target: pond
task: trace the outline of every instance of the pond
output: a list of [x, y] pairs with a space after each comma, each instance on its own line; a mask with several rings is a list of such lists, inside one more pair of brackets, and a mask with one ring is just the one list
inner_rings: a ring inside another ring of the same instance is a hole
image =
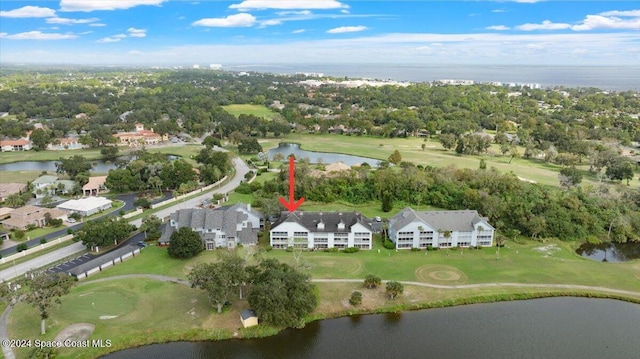
[[[0, 171], [39, 171], [56, 172], [57, 169], [55, 165], [58, 161], [23, 161], [11, 163], [0, 164]], [[90, 172], [103, 173], [107, 173], [111, 169], [116, 169], [115, 161], [93, 160], [89, 161], [93, 166]], [[171, 155], [167, 155], [167, 158], [172, 161], [179, 158], [179, 156]], [[128, 157], [119, 157], [122, 159], [126, 159]]]
[[605, 262], [622, 262], [640, 258], [640, 243], [619, 243], [612, 242], [608, 243], [596, 244], [586, 243], [582, 244], [576, 251], [577, 254], [593, 260]]
[[267, 153], [268, 158], [272, 161], [276, 154], [280, 153], [285, 158], [292, 154], [298, 159], [308, 158], [311, 163], [318, 163], [331, 164], [340, 161], [349, 166], [352, 166], [358, 164], [367, 163], [372, 167], [377, 167], [379, 160], [371, 158], [335, 153], [317, 152], [302, 150], [299, 144], [285, 143], [280, 143], [278, 147], [270, 149]]
[[268, 338], [198, 342], [180, 342], [151, 345], [121, 351], [104, 356], [105, 359], [162, 358], [240, 358], [244, 359], [261, 358], [482, 358], [638, 358], [637, 328], [640, 321], [640, 305], [612, 300], [581, 298], [548, 298], [533, 300], [472, 305], [393, 314], [357, 316], [312, 322], [303, 329], [290, 329]]

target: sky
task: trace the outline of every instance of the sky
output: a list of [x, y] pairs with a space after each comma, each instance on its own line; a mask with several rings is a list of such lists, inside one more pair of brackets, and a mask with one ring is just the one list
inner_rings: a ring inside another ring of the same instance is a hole
[[154, 66], [228, 64], [335, 64], [382, 63], [386, 64], [601, 65], [609, 66], [640, 65], [640, 1], [546, 1], [542, 0], [460, 1], [370, 1], [302, 0], [177, 1], [169, 0], [56, 0], [13, 1], [1, 0], [0, 5], [0, 64], [18, 63], [33, 64], [145, 65]]

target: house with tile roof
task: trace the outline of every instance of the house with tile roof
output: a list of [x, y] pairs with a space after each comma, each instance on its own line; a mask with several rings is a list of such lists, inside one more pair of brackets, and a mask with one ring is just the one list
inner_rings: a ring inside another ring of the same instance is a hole
[[124, 144], [128, 145], [133, 146], [140, 144], [146, 145], [157, 144], [162, 141], [168, 140], [168, 134], [162, 135], [154, 132], [153, 129], [148, 130], [144, 129], [144, 125], [140, 123], [135, 123], [135, 132], [122, 132], [112, 135], [117, 138], [120, 144]]
[[257, 212], [252, 210], [250, 205], [242, 204], [231, 205], [213, 209], [205, 208], [181, 209], [171, 214], [169, 222], [159, 240], [159, 245], [168, 245], [170, 241], [170, 237], [172, 233], [180, 228], [185, 227], [191, 228], [193, 231], [198, 232], [202, 239], [204, 248], [209, 251], [219, 247], [230, 248], [235, 248], [239, 243], [244, 246], [257, 244], [257, 233], [260, 228], [262, 215]]
[[0, 202], [4, 201], [8, 197], [14, 194], [18, 194], [23, 192], [27, 189], [27, 185], [23, 183], [0, 183]]
[[311, 249], [340, 248], [341, 249], [353, 247], [364, 249], [372, 249], [372, 236], [373, 230], [370, 225], [371, 221], [360, 213], [354, 212], [305, 212], [301, 211], [289, 212], [281, 212], [280, 218], [272, 224], [270, 232], [270, 245], [274, 248], [301, 247]]
[[55, 208], [47, 208], [30, 205], [27, 205], [22, 207], [14, 209], [10, 214], [10, 218], [6, 219], [1, 222], [4, 228], [9, 229], [15, 229], [26, 230], [29, 225], [33, 225], [36, 227], [44, 227], [46, 223], [45, 214], [49, 213], [52, 219], [58, 219], [67, 220], [67, 212], [63, 210]]
[[0, 148], [2, 152], [19, 151], [26, 151], [32, 149], [32, 145], [30, 141], [26, 139], [23, 138], [15, 140], [10, 139], [4, 140], [0, 140]]
[[436, 248], [467, 247], [491, 247], [493, 243], [495, 228], [489, 224], [488, 219], [480, 216], [476, 210], [430, 211], [416, 211], [408, 206], [389, 219], [388, 226], [388, 238], [395, 243], [397, 249], [421, 248], [425, 249], [429, 247]]

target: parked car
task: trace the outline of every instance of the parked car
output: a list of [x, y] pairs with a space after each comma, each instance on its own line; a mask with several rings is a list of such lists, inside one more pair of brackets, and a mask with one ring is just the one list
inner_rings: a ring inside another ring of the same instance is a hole
[[380, 216], [376, 216], [375, 219], [376, 222], [381, 222], [382, 220]]
[[137, 245], [142, 248], [146, 247], [147, 245], [144, 241], [140, 241], [136, 243], [138, 244]]
[[69, 223], [75, 223], [76, 221], [76, 220], [72, 218], [68, 218], [66, 221]]

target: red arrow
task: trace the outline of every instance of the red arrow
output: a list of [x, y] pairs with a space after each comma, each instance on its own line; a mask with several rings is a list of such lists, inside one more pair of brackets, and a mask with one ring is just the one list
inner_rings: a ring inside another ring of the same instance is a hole
[[295, 181], [294, 177], [295, 173], [295, 165], [293, 155], [289, 159], [289, 203], [282, 197], [279, 198], [280, 203], [291, 212], [293, 212], [304, 202], [304, 198], [301, 198], [297, 201], [294, 200], [294, 193]]

